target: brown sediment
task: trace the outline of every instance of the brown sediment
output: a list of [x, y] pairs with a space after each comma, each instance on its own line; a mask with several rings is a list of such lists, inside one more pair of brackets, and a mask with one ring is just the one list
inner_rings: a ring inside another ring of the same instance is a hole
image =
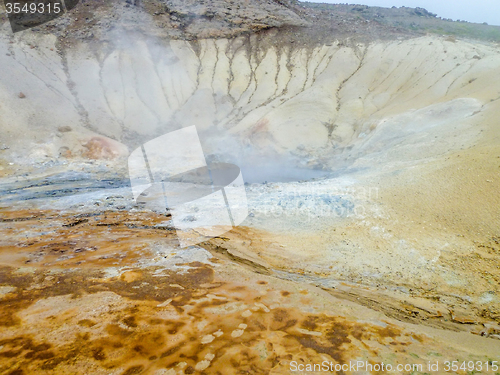
[[[351, 301], [382, 313], [399, 321], [454, 331], [470, 332], [477, 335], [481, 334], [484, 324], [498, 320], [500, 316], [498, 309], [490, 306], [486, 309], [481, 305], [462, 300], [454, 294], [453, 288], [446, 289], [446, 284], [442, 286], [440, 291], [430, 290], [415, 282], [411, 284], [398, 283], [386, 278], [377, 279], [377, 285], [369, 277], [365, 283], [339, 281], [337, 287], [324, 287], [318, 284], [319, 279], [330, 280], [336, 277], [328, 272], [312, 272], [302, 265], [301, 258], [312, 268], [305, 255], [299, 252], [300, 247], [292, 253], [288, 247], [286, 251], [277, 244], [285, 238], [293, 235], [281, 235], [254, 228], [241, 226], [224, 235], [225, 239], [215, 238], [200, 245], [215, 254], [231, 254], [225, 258], [235, 261], [244, 254], [245, 262], [238, 262], [251, 270], [264, 267], [269, 270], [279, 270], [303, 276], [303, 280], [320, 287], [336, 298]], [[496, 276], [497, 260], [492, 260], [487, 266], [477, 253], [464, 255], [442, 256], [441, 262], [448, 265], [453, 271], [458, 269], [476, 274], [480, 272], [486, 274], [489, 279], [495, 280]], [[305, 254], [310, 254], [314, 252], [306, 249], [313, 247], [305, 241], [315, 235], [311, 234], [302, 239]], [[487, 248], [493, 253], [497, 246], [494, 236]], [[406, 286], [410, 292], [402, 293], [393, 290]], [[482, 251], [486, 246], [482, 243], [477, 245], [478, 251]], [[472, 264], [463, 261], [472, 257], [476, 258]], [[453, 312], [460, 306], [460, 313]]]
[[[290, 362], [305, 363], [320, 363], [325, 360], [335, 363], [346, 363], [357, 358], [376, 363], [387, 361], [406, 363], [412, 359], [410, 353], [425, 357], [432, 340], [389, 321], [360, 321], [363, 317], [344, 316], [337, 311], [338, 300], [326, 302], [303, 287], [297, 288], [262, 274], [256, 279], [252, 262], [234, 263], [235, 258], [225, 257], [206, 263], [194, 262], [179, 264], [179, 269], [168, 269], [160, 262], [143, 262], [169, 256], [168, 250], [177, 248], [174, 232], [156, 227], [165, 222], [165, 217], [149, 213], [109, 212], [83, 215], [45, 211], [24, 211], [10, 212], [3, 210], [1, 229], [6, 235], [1, 242], [0, 295], [0, 373], [49, 374], [67, 373], [116, 374], [161, 374], [173, 369], [179, 373], [234, 374], [238, 373], [273, 374], [289, 373]], [[161, 242], [166, 251], [158, 255], [152, 249], [153, 245]], [[25, 238], [27, 233], [39, 235]], [[235, 270], [230, 276], [226, 270]]]
[[[0, 225], [4, 236], [0, 243], [0, 264], [10, 265], [42, 267], [46, 266], [69, 267], [73, 266], [84, 267], [99, 267], [125, 265], [130, 264], [145, 256], [149, 256], [150, 252], [145, 251], [147, 240], [159, 239], [176, 244], [175, 230], [156, 226], [167, 221], [167, 217], [150, 213], [142, 213], [138, 214], [122, 211], [75, 215], [58, 213], [49, 211], [19, 211], [15, 212], [3, 210]], [[35, 233], [39, 228], [39, 235], [28, 237], [24, 236], [28, 228]], [[143, 240], [136, 240], [139, 235]]]
[[230, 251], [224, 246], [220, 246], [217, 242], [221, 242], [216, 239], [201, 243], [200, 246], [211, 252], [215, 257], [228, 260], [235, 262], [244, 266], [250, 269], [254, 272], [259, 274], [270, 275], [271, 273], [265, 265], [258, 262], [252, 260], [246, 257], [240, 256]]
[[[13, 284], [32, 283], [43, 277], [45, 270], [55, 267], [65, 269], [76, 267], [80, 269], [78, 277], [63, 275], [55, 281], [57, 285], [51, 289], [52, 296], [70, 293], [76, 295], [93, 291], [105, 291], [130, 290], [126, 296], [132, 298], [144, 298], [154, 291], [158, 301], [170, 299], [168, 289], [163, 288], [158, 292], [140, 283], [150, 283], [152, 278], [139, 269], [122, 271], [120, 280], [105, 285], [101, 283], [103, 269], [107, 267], [133, 268], [140, 262], [154, 257], [165, 258], [171, 255], [167, 252], [158, 255], [151, 252], [151, 244], [160, 241], [167, 246], [178, 246], [174, 229], [157, 225], [164, 224], [169, 217], [146, 212], [111, 211], [75, 214], [36, 210], [12, 211], [3, 209], [0, 224], [4, 237], [0, 242], [0, 264], [10, 267], [34, 267], [37, 271], [30, 276], [19, 276], [5, 268], [0, 274], [0, 281]], [[406, 298], [406, 302], [387, 296], [373, 288], [349, 286], [326, 290], [335, 297], [352, 301], [383, 313], [388, 316], [401, 321], [457, 331], [472, 331], [480, 334], [483, 328], [482, 323], [495, 319], [490, 313], [470, 311], [461, 313], [459, 318], [452, 317], [449, 307], [442, 304], [437, 308], [427, 310], [412, 302], [411, 297]], [[252, 228], [240, 227], [227, 234], [228, 238], [216, 238], [200, 244], [218, 258], [213, 258], [213, 263], [229, 261], [237, 263], [256, 273], [268, 275], [272, 274], [267, 263], [273, 263], [269, 250], [272, 245], [265, 232]], [[10, 312], [25, 307], [26, 300], [22, 297], [3, 302]], [[18, 324], [15, 314], [4, 313], [0, 324], [8, 326]], [[169, 284], [184, 284], [173, 275], [171, 280]], [[188, 292], [173, 287], [177, 295]], [[44, 233], [26, 238], [25, 233]], [[29, 292], [36, 297], [37, 292]], [[282, 291], [284, 297], [288, 291]], [[174, 307], [178, 302], [172, 301]], [[125, 284], [130, 284], [128, 290]]]
[[[120, 277], [104, 279], [96, 272], [80, 270], [52, 272], [38, 271], [20, 276], [12, 269], [3, 269], [1, 281], [17, 288], [15, 292], [3, 297], [1, 306], [3, 313], [17, 318], [14, 323], [0, 329], [0, 372], [22, 369], [26, 373], [58, 373], [84, 370], [95, 374], [118, 370], [122, 374], [151, 373], [159, 369], [183, 369], [185, 374], [202, 369], [207, 373], [234, 374], [243, 371], [253, 373], [286, 372], [289, 361], [321, 361], [325, 356], [336, 363], [345, 363], [358, 354], [374, 359], [378, 358], [379, 346], [390, 345], [402, 348], [414, 341], [409, 333], [394, 325], [379, 326], [323, 313], [307, 313], [286, 304], [282, 307], [272, 306], [272, 302], [283, 301], [282, 291], [272, 291], [266, 296], [252, 287], [214, 279], [213, 268], [198, 264], [184, 274], [172, 273], [158, 277], [154, 275], [154, 269], [143, 269], [141, 278], [128, 283]], [[55, 278], [48, 284], [43, 281], [49, 274]], [[106, 310], [95, 315], [94, 308]], [[100, 300], [102, 306], [91, 306]], [[175, 283], [184, 288], [170, 287]], [[255, 287], [262, 287], [262, 283], [256, 282]], [[170, 303], [159, 304], [170, 298]], [[294, 294], [288, 291], [288, 298]]]

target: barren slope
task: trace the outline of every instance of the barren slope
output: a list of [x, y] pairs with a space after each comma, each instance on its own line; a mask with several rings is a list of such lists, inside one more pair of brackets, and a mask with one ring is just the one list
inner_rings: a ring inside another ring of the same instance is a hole
[[[0, 371], [115, 373], [233, 373], [238, 369], [258, 373], [289, 373], [289, 361], [333, 360], [339, 363], [360, 359], [380, 363], [425, 363], [432, 359], [489, 360], [499, 351], [500, 325], [500, 195], [500, 49], [496, 44], [429, 35], [410, 38], [411, 34], [353, 19], [335, 35], [313, 37], [319, 25], [299, 29], [321, 13], [308, 11], [293, 2], [268, 2], [239, 9], [245, 1], [237, 2], [221, 16], [222, 2], [145, 2], [141, 11], [125, 3], [83, 3], [76, 18], [67, 16], [38, 30], [11, 35], [5, 23], [0, 41], [0, 301], [0, 354], [4, 359]], [[169, 215], [147, 212], [131, 198], [126, 161], [131, 150], [162, 134], [196, 124], [208, 159], [237, 163], [243, 170], [251, 212], [244, 224], [223, 236], [185, 250], [178, 247]], [[376, 34], [388, 30], [386, 38], [368, 38], [371, 29]], [[352, 27], [363, 37], [344, 37]]]

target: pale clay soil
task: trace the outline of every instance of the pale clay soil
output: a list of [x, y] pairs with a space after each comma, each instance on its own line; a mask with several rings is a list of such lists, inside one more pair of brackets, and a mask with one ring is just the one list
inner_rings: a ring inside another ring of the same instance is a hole
[[[357, 360], [398, 364], [453, 360], [500, 361], [500, 194], [500, 50], [497, 45], [435, 36], [370, 41], [336, 40], [310, 44], [280, 43], [280, 29], [226, 39], [168, 40], [154, 26], [148, 36], [130, 31], [126, 22], [123, 30], [103, 31], [102, 40], [73, 40], [67, 45], [51, 34], [29, 32], [0, 36], [0, 369], [1, 373], [178, 374], [290, 373], [289, 362], [318, 363], [325, 360], [341, 363]], [[225, 235], [186, 249], [179, 248], [169, 215], [145, 210], [133, 200], [127, 182], [127, 156], [147, 140], [195, 123], [206, 154], [239, 165], [248, 179], [246, 189], [251, 214], [244, 223]], [[282, 9], [276, 16], [301, 21]]]

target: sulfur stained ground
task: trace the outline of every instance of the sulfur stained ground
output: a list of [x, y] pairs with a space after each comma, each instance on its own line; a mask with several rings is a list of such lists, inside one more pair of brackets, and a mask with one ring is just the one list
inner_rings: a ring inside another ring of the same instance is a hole
[[168, 249], [175, 249], [175, 232], [154, 227], [163, 218], [151, 213], [102, 212], [85, 216], [47, 211], [10, 211], [2, 209], [1, 229], [6, 235], [2, 241], [0, 251], [0, 373], [5, 374], [204, 374], [290, 374], [290, 361], [306, 364], [327, 361], [341, 364], [363, 359], [371, 363], [423, 363], [436, 357], [450, 355], [479, 359], [483, 357], [452, 350], [435, 339], [382, 316], [374, 317], [362, 309], [354, 309], [310, 287], [257, 274], [226, 259], [211, 257], [205, 262], [192, 261], [167, 267], [157, 258], [169, 258], [170, 254], [153, 252], [154, 244], [162, 243]]

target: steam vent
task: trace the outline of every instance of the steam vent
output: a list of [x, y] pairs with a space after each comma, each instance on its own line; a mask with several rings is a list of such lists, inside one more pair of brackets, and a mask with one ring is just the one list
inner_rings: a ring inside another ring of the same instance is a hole
[[452, 21], [421, 8], [306, 3], [293, 0], [95, 0], [70, 1], [37, 1], [48, 15], [22, 14], [26, 1], [1, 3], [0, 21], [0, 374], [170, 375], [193, 374], [500, 374], [500, 26]]

